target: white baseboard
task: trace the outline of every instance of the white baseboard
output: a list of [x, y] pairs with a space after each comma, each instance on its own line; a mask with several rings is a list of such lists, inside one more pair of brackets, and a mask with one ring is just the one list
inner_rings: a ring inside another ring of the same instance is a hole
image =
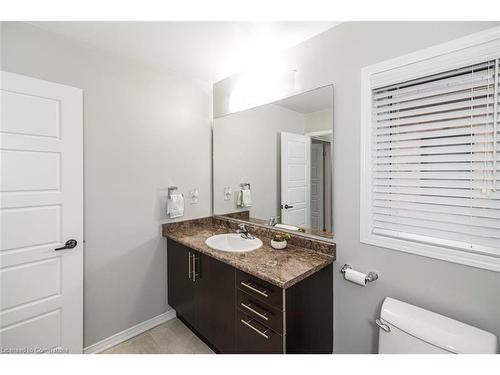
[[152, 328], [176, 317], [176, 313], [174, 309], [171, 310], [124, 330], [85, 348], [84, 349], [84, 354], [96, 354], [101, 352], [116, 345], [142, 333]]

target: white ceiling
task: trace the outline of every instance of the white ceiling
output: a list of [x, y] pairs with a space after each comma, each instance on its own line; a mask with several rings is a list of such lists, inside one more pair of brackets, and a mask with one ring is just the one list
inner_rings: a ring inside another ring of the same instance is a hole
[[165, 22], [31, 22], [36, 26], [116, 53], [126, 57], [143, 60], [149, 63], [176, 71], [191, 77], [212, 83], [249, 68], [254, 63], [293, 46], [338, 24], [337, 22]]
[[283, 99], [272, 104], [274, 104], [298, 112], [305, 114], [325, 110], [333, 107], [333, 90], [332, 86], [326, 86], [324, 87], [309, 91]]

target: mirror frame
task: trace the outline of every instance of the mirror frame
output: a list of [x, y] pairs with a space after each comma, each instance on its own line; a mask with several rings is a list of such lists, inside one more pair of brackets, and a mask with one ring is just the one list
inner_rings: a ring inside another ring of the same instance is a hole
[[[279, 228], [269, 226], [269, 225], [257, 223], [250, 221], [234, 218], [214, 213], [215, 201], [214, 183], [215, 179], [214, 172], [214, 128], [216, 119], [221, 118], [277, 102], [299, 95], [327, 87], [331, 87], [332, 93], [332, 131], [333, 137], [332, 142], [333, 150], [335, 150], [334, 111], [334, 84], [330, 83], [310, 89], [298, 92], [294, 92], [290, 94], [277, 99], [271, 102], [264, 103], [226, 114], [212, 118], [211, 133], [211, 207], [212, 217], [216, 218], [220, 220], [225, 220], [231, 222], [248, 224], [254, 226], [292, 234], [297, 237], [307, 238], [330, 243], [334, 243], [335, 235], [335, 219], [334, 210], [332, 210], [332, 223], [333, 233], [332, 237], [326, 237], [310, 233], [306, 233]], [[335, 189], [334, 178], [334, 172], [335, 168], [334, 159], [334, 152], [332, 152], [332, 204], [334, 208], [334, 193]]]

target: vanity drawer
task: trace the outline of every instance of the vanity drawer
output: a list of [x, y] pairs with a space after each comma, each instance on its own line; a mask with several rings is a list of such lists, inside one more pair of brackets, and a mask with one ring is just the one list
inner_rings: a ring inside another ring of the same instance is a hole
[[279, 354], [283, 353], [283, 337], [270, 329], [261, 324], [250, 316], [238, 310], [236, 325], [237, 338], [236, 339], [237, 353], [244, 354]]
[[263, 303], [258, 299], [238, 289], [237, 292], [237, 308], [249, 316], [266, 326], [281, 334], [283, 333], [283, 312], [264, 303]]
[[241, 271], [237, 271], [236, 276], [236, 287], [241, 290], [247, 293], [253, 297], [280, 310], [283, 310], [283, 290], [280, 288], [251, 275]]

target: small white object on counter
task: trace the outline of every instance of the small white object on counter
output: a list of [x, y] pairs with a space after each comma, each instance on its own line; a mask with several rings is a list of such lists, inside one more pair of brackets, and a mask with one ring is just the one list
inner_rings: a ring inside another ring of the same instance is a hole
[[281, 250], [282, 249], [286, 248], [287, 244], [287, 242], [286, 240], [282, 241], [277, 241], [271, 240], [271, 246], [275, 249]]
[[292, 225], [282, 224], [280, 224], [279, 223], [275, 225], [276, 228], [287, 229], [285, 230], [295, 231], [299, 231], [300, 228], [296, 226]]

